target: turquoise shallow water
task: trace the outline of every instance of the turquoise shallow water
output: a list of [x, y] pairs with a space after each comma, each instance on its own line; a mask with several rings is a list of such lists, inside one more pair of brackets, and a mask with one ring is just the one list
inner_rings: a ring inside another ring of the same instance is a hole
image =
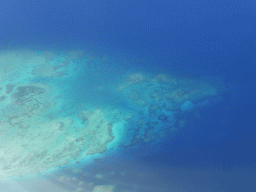
[[[21, 188], [33, 187], [39, 183], [46, 182], [45, 186], [54, 186], [56, 190], [77, 191], [155, 191], [160, 190], [164, 191], [168, 188], [176, 190], [179, 180], [175, 180], [175, 186], [165, 180], [173, 180], [173, 175], [186, 173], [191, 177], [195, 174], [201, 174], [210, 177], [220, 174], [228, 176], [238, 172], [238, 168], [231, 169], [227, 172], [217, 163], [212, 160], [215, 155], [214, 149], [201, 155], [197, 145], [207, 149], [207, 145], [223, 140], [229, 133], [229, 129], [219, 127], [227, 124], [226, 113], [231, 104], [225, 104], [227, 89], [221, 79], [203, 76], [185, 76], [178, 73], [171, 73], [136, 69], [135, 67], [130, 71], [114, 69], [118, 63], [110, 56], [99, 57], [92, 56], [83, 50], [75, 50], [67, 52], [51, 51], [37, 51], [17, 49], [3, 52], [1, 56], [2, 65], [6, 72], [2, 73], [1, 92], [2, 96], [1, 107], [1, 178], [3, 182], [2, 186], [7, 187], [14, 182]], [[222, 160], [229, 158], [224, 153], [218, 157]], [[162, 174], [163, 180], [158, 180]]]
[[[81, 50], [77, 50], [59, 54], [47, 51], [39, 52], [24, 50], [4, 51], [1, 58], [3, 67], [7, 70], [3, 75], [1, 91], [3, 96], [2, 107], [2, 137], [6, 139], [2, 144], [3, 148], [2, 155], [7, 154], [3, 160], [2, 173], [1, 178], [26, 175], [43, 172], [74, 163], [79, 163], [108, 153], [116, 150], [120, 147], [139, 146], [149, 143], [161, 142], [164, 138], [173, 136], [188, 124], [187, 116], [207, 106], [211, 99], [221, 95], [216, 86], [202, 80], [184, 78], [165, 73], [155, 74], [149, 74], [145, 72], [119, 73], [119, 77], [115, 78], [112, 69], [116, 64], [111, 65], [111, 58], [105, 56], [101, 58], [95, 58]], [[109, 68], [104, 69], [107, 59]], [[16, 68], [20, 68], [20, 73], [16, 73]], [[15, 79], [10, 78], [15, 74]]]

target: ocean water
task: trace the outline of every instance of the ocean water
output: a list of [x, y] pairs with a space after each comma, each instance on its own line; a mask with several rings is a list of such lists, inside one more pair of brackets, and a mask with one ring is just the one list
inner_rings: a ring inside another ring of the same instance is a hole
[[255, 125], [256, 91], [256, 2], [252, 0], [239, 1], [221, 0], [209, 1], [125, 0], [110, 1], [100, 0], [49, 1], [45, 0], [30, 1], [24, 0], [0, 0], [0, 192], [205, 192], [225, 192], [256, 191], [256, 156], [254, 152], [256, 133]]

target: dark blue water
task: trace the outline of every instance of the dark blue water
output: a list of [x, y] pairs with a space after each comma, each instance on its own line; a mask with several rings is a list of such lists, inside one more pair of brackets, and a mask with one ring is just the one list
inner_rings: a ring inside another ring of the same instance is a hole
[[127, 64], [120, 67], [120, 71], [132, 71], [133, 66], [140, 70], [154, 73], [159, 72], [164, 72], [202, 79], [206, 79], [221, 88], [219, 81], [226, 85], [221, 92], [221, 98], [207, 108], [200, 110], [201, 119], [189, 117], [190, 127], [185, 129], [174, 137], [155, 144], [146, 144], [134, 149], [125, 148], [113, 156], [108, 156], [88, 168], [86, 164], [84, 169], [90, 169], [92, 174], [99, 169], [106, 171], [127, 172], [123, 180], [114, 176], [100, 184], [112, 184], [117, 181], [121, 183], [115, 190], [121, 192], [123, 188], [130, 188], [130, 191], [162, 191], [166, 192], [179, 191], [216, 191], [221, 192], [256, 191], [255, 178], [256, 155], [254, 149], [256, 145], [256, 126], [255, 122], [256, 92], [256, 2], [252, 0], [239, 1], [235, 0], [180, 1], [172, 0], [137, 0], [124, 0], [110, 1], [102, 0], [70, 1], [66, 0], [58, 1], [39, 0], [35, 1], [22, 0], [0, 0], [0, 49], [26, 48], [41, 50], [55, 50], [64, 51], [74, 48], [82, 48], [96, 55], [109, 54], [116, 58], [117, 63], [122, 63], [124, 58]]

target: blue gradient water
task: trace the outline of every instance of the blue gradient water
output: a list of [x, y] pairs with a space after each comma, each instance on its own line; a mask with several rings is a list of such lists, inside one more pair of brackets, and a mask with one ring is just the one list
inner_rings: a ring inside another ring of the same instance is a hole
[[[113, 97], [111, 90], [104, 90], [104, 97], [97, 92], [102, 93], [98, 90], [93, 90], [92, 86], [101, 83], [102, 88], [123, 79], [123, 74], [137, 72], [154, 74], [163, 73], [210, 82], [222, 93], [212, 99], [206, 107], [200, 107], [197, 114], [185, 116], [190, 124], [171, 137], [165, 137], [157, 142], [139, 144], [138, 146], [121, 147], [88, 163], [84, 162], [80, 164], [83, 175], [63, 171], [58, 175], [39, 176], [36, 180], [26, 181], [14, 181], [0, 184], [0, 191], [7, 192], [18, 192], [79, 191], [74, 179], [59, 183], [58, 176], [63, 175], [71, 178], [75, 175], [78, 180], [88, 184], [82, 186], [81, 191], [101, 191], [94, 186], [116, 186], [112, 189], [103, 189], [106, 191], [125, 192], [199, 192], [203, 191], [216, 192], [225, 192], [256, 191], [255, 179], [256, 159], [254, 148], [256, 144], [255, 114], [256, 102], [256, 2], [252, 0], [239, 1], [221, 0], [194, 1], [140, 0], [127, 0], [107, 1], [103, 0], [71, 1], [66, 0], [58, 1], [39, 0], [35, 1], [22, 0], [0, 0], [0, 51], [19, 49], [26, 49], [39, 51], [44, 50], [63, 53], [68, 50], [81, 49], [95, 57], [94, 63], [101, 62], [96, 59], [107, 55], [110, 59], [103, 64], [93, 69], [93, 73], [79, 72], [80, 76], [74, 77], [70, 83], [77, 81], [72, 93], [63, 97], [70, 98], [62, 111], [70, 111], [71, 115], [77, 108], [76, 104], [81, 103], [84, 98], [90, 99], [92, 105], [116, 105], [126, 109], [129, 105], [117, 96]], [[35, 81], [44, 83], [50, 81], [43, 78]], [[111, 71], [111, 75], [104, 72]]]

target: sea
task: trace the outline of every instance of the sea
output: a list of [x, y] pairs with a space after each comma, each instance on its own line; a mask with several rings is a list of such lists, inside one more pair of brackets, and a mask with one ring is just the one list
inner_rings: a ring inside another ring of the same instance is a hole
[[256, 157], [255, 153], [256, 137], [256, 0], [250, 0], [179, 0], [35, 0], [0, 0], [0, 192], [243, 192], [256, 192]]

